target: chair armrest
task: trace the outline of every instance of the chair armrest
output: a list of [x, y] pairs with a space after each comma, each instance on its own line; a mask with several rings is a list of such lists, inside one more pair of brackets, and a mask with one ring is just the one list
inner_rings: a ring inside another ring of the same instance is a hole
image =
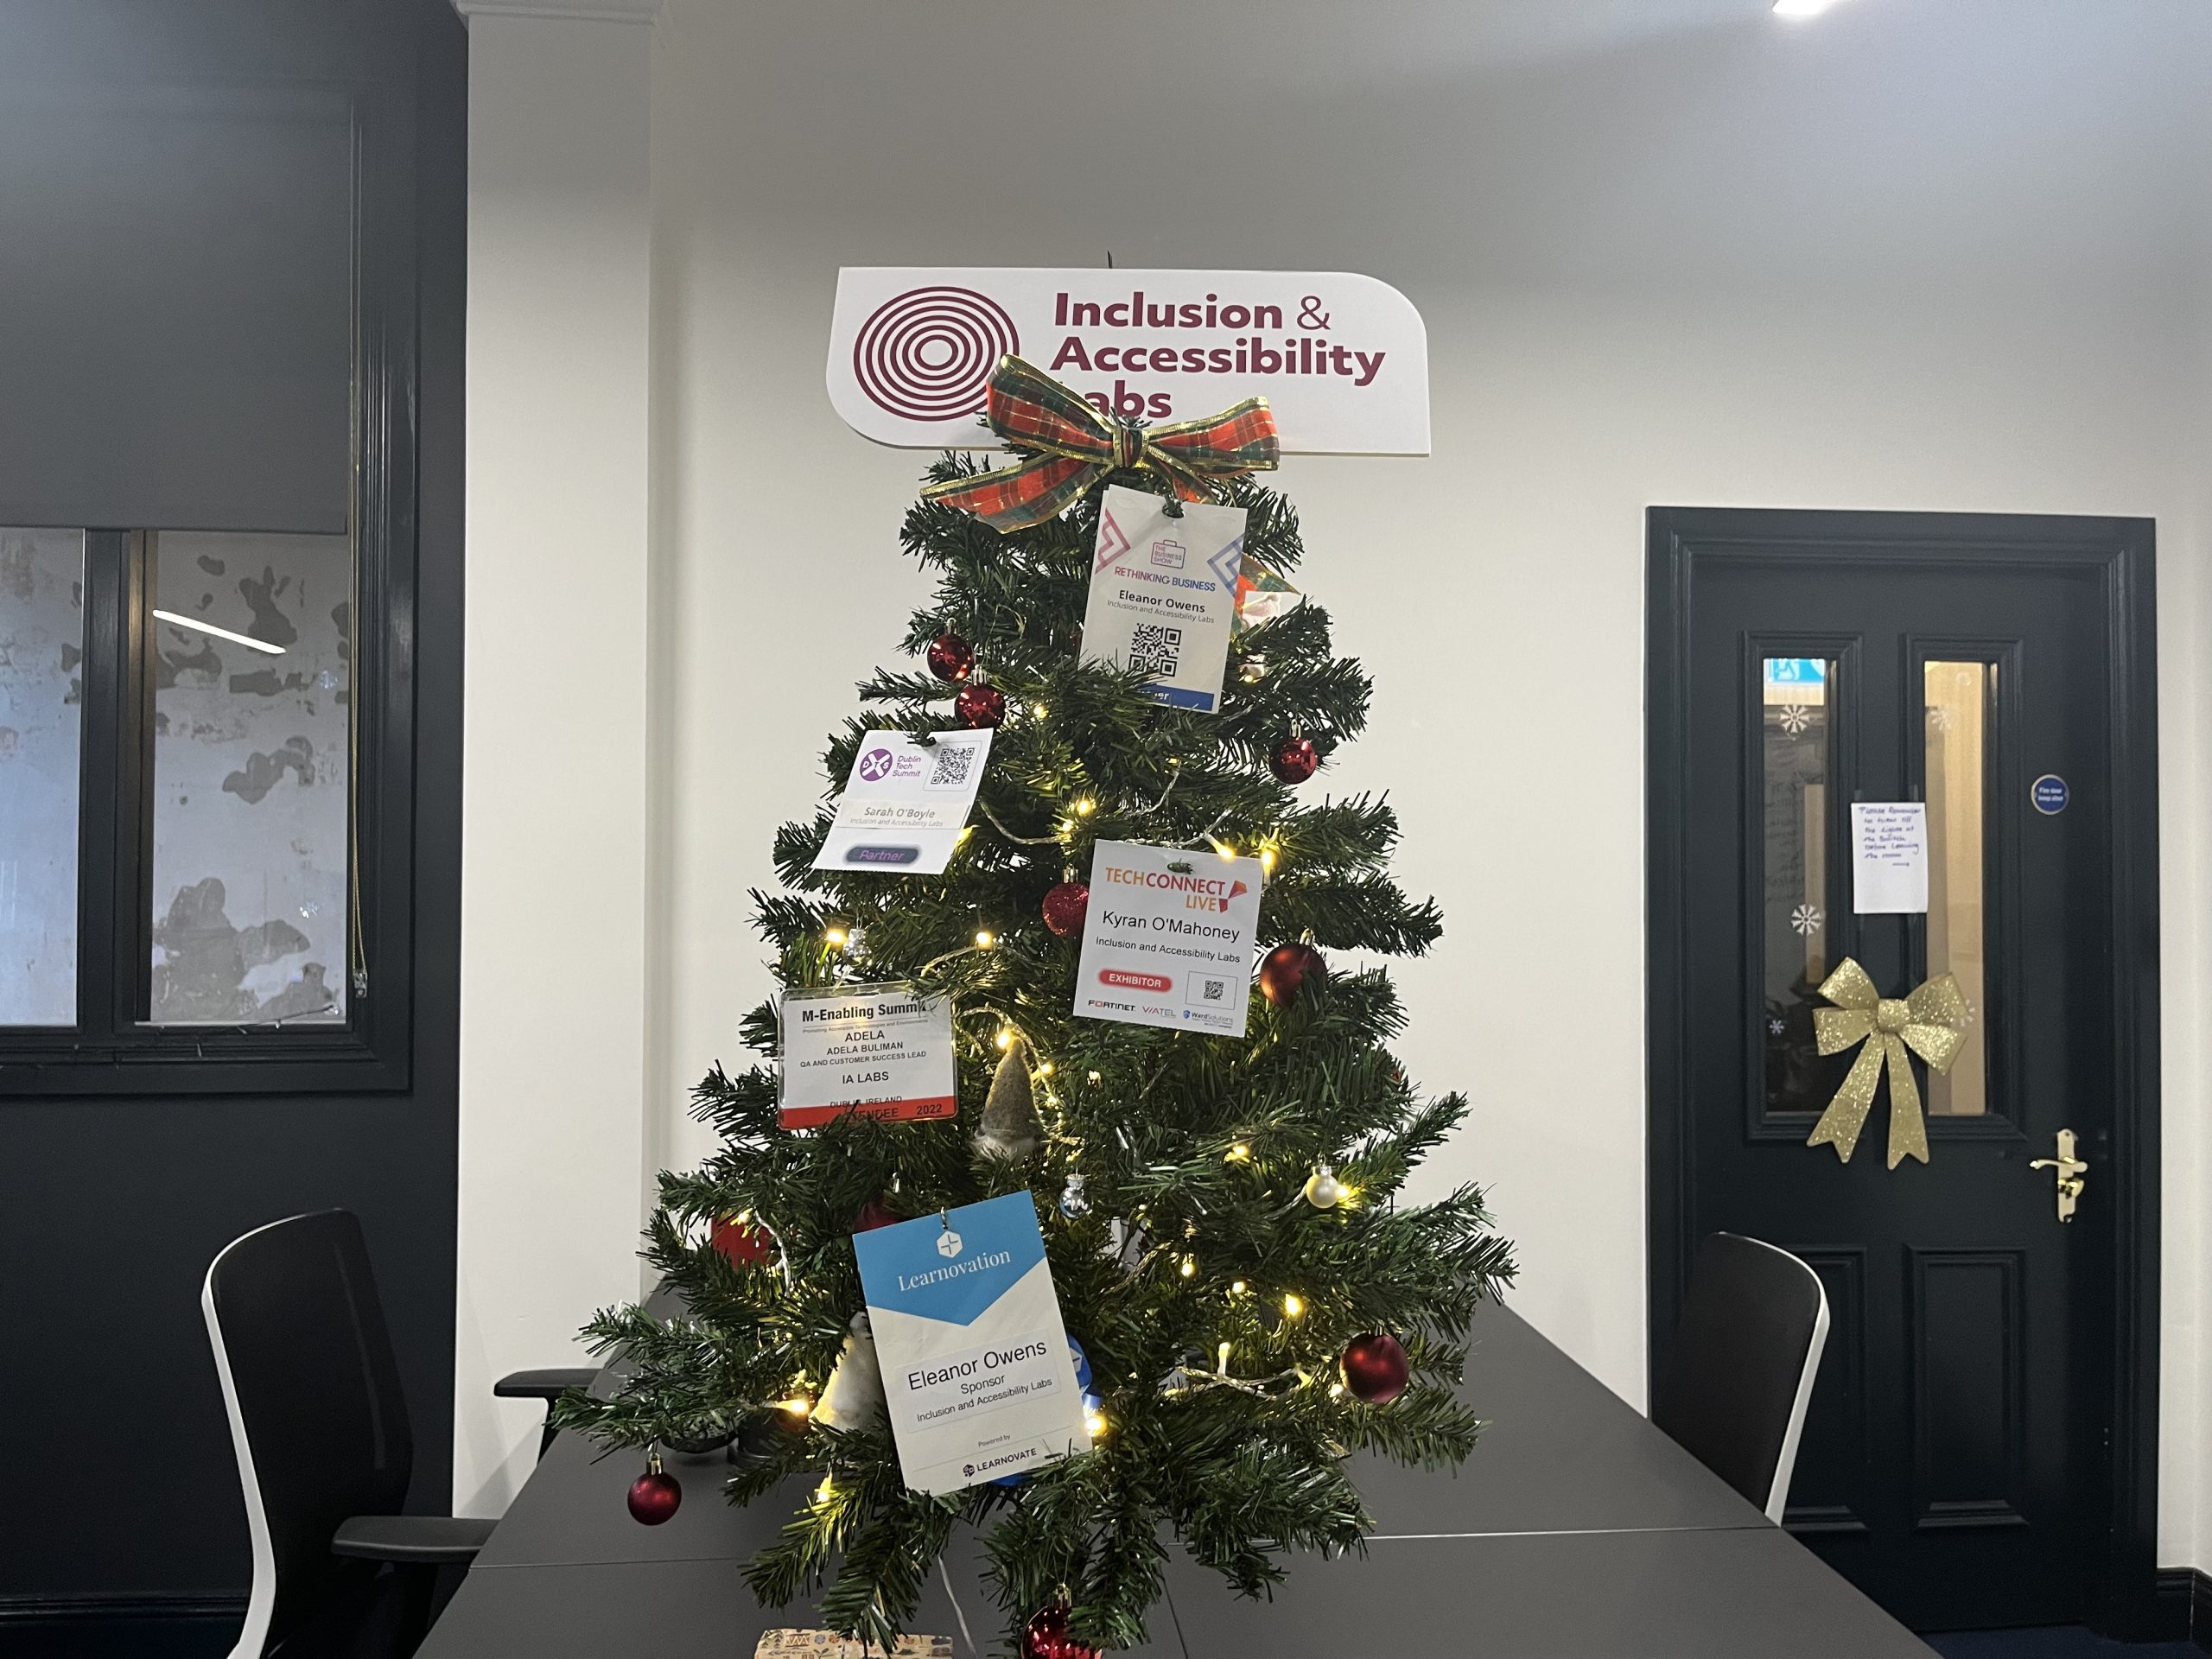
[[351, 1517], [339, 1525], [331, 1542], [332, 1554], [346, 1558], [391, 1563], [433, 1566], [468, 1565], [489, 1538], [496, 1523], [491, 1519], [417, 1516], [372, 1516]]
[[494, 1383], [492, 1390], [495, 1397], [543, 1400], [550, 1403], [569, 1389], [587, 1388], [599, 1375], [596, 1368], [559, 1368], [521, 1370], [505, 1375]]

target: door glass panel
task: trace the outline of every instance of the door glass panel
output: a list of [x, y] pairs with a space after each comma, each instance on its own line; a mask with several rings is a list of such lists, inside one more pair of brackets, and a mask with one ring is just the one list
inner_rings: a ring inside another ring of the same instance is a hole
[[1965, 1043], [1948, 1075], [1928, 1071], [1928, 1110], [1935, 1116], [1979, 1116], [1987, 1111], [1986, 1046], [1982, 1010], [1986, 1007], [1984, 911], [1985, 876], [1985, 812], [1997, 666], [1989, 663], [1930, 660], [1923, 665], [1925, 768], [1929, 848], [1927, 960], [1929, 976], [1948, 971], [1955, 976], [1968, 1009]]
[[1761, 773], [1763, 784], [1764, 1036], [1768, 1111], [1812, 1111], [1821, 1108], [1821, 1067], [1815, 1044], [1813, 1010], [1823, 1004], [1815, 994], [1830, 966], [1827, 899], [1829, 784], [1832, 763], [1831, 720], [1836, 664], [1834, 658], [1766, 658], [1761, 663]]
[[154, 714], [151, 1019], [156, 1024], [338, 1023], [346, 1018], [349, 857], [350, 652], [353, 575], [346, 536], [162, 532], [152, 540]]
[[84, 533], [79, 531], [0, 528], [0, 1025], [69, 1027], [76, 1021], [79, 811], [82, 692]]

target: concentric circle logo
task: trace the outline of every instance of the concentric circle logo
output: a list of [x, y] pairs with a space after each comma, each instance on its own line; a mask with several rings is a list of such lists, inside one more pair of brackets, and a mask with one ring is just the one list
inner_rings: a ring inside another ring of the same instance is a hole
[[860, 328], [854, 347], [854, 371], [859, 386], [873, 403], [891, 414], [916, 421], [947, 421], [981, 413], [986, 406], [988, 378], [1001, 356], [1020, 349], [1014, 321], [1001, 307], [982, 294], [956, 286], [935, 286], [903, 292], [879, 307]]

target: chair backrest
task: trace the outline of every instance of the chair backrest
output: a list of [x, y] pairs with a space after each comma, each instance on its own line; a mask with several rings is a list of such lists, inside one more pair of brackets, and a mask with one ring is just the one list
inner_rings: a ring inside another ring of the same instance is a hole
[[411, 1474], [411, 1435], [399, 1378], [360, 1226], [350, 1211], [332, 1211], [283, 1220], [245, 1234], [218, 1254], [207, 1272], [201, 1301], [229, 1418], [248, 1516], [253, 1571], [247, 1618], [232, 1659], [256, 1659], [336, 1599], [364, 1590], [373, 1567], [334, 1558], [329, 1547], [337, 1525], [352, 1516], [399, 1512]]
[[1705, 1238], [1696, 1255], [1670, 1355], [1655, 1383], [1652, 1421], [1777, 1523], [1781, 1522], [1814, 1380], [1829, 1327], [1829, 1312], [1821, 1280], [1803, 1261], [1777, 1247], [1737, 1235], [1719, 1232]]

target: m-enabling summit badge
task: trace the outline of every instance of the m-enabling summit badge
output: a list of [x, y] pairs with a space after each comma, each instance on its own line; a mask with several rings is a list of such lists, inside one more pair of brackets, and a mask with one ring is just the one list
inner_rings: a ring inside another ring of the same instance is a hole
[[903, 1480], [912, 1491], [953, 1493], [1090, 1449], [1080, 1390], [1031, 1194], [1023, 1192], [855, 1235], [854, 1242]]

